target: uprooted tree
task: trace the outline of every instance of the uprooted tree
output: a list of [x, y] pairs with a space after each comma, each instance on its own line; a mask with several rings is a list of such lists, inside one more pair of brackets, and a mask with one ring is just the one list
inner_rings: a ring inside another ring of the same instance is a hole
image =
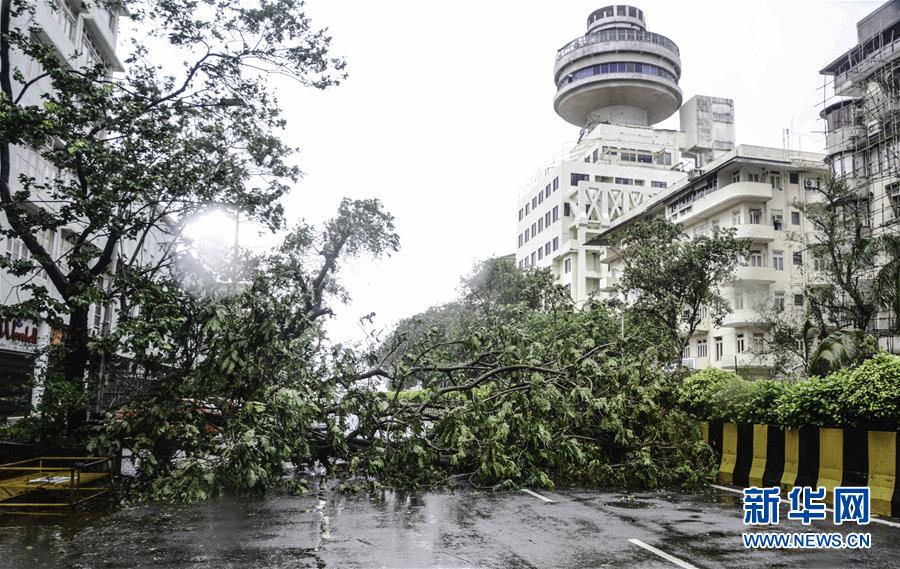
[[[541, 271], [522, 273], [506, 261], [492, 261], [470, 281], [472, 288], [458, 301], [465, 315], [462, 321], [434, 323], [441, 332], [410, 337], [401, 331], [371, 350], [353, 350], [328, 344], [316, 315], [328, 313], [328, 305], [305, 305], [305, 298], [334, 298], [333, 268], [325, 271], [330, 285], [316, 287], [317, 277], [330, 263], [315, 251], [337, 250], [291, 237], [280, 252], [262, 260], [245, 293], [222, 299], [188, 300], [190, 325], [175, 324], [162, 314], [163, 333], [143, 329], [148, 338], [181, 336], [167, 345], [172, 359], [153, 390], [109, 418], [95, 440], [96, 449], [127, 445], [138, 458], [146, 495], [164, 500], [197, 500], [222, 491], [259, 492], [280, 482], [286, 460], [300, 471], [324, 466], [328, 474], [401, 487], [445, 485], [458, 478], [489, 488], [573, 483], [647, 486], [700, 481], [709, 473], [709, 451], [672, 397], [677, 377], [663, 371], [660, 360], [649, 345], [621, 341], [617, 318], [599, 303], [579, 312], [571, 309], [563, 291]], [[488, 300], [471, 294], [482, 277], [506, 281], [512, 294]], [[359, 238], [360, 252], [387, 253], [396, 245], [392, 238], [375, 241]], [[388, 220], [369, 207], [370, 228], [392, 229]], [[386, 384], [416, 387], [385, 392]], [[178, 343], [191, 344], [189, 362]], [[315, 235], [309, 228], [301, 228], [293, 236]]]

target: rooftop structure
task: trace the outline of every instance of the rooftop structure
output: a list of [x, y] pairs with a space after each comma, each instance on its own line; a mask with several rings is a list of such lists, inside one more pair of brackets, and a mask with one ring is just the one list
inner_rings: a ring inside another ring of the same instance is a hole
[[644, 126], [653, 125], [669, 117], [680, 108], [682, 96], [678, 83], [681, 73], [680, 55], [677, 45], [665, 36], [647, 31], [643, 12], [634, 6], [624, 5], [612, 5], [596, 10], [588, 16], [586, 34], [569, 42], [558, 51], [553, 73], [557, 91], [554, 100], [554, 108], [563, 119], [589, 132], [598, 123], [624, 124]]

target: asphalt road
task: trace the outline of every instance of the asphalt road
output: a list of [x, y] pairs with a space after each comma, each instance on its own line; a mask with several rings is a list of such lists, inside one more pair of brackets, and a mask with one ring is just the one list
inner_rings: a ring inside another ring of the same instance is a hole
[[583, 491], [483, 493], [467, 489], [449, 493], [395, 493], [346, 495], [330, 492], [320, 497], [269, 496], [261, 499], [220, 499], [198, 506], [141, 506], [106, 515], [66, 520], [7, 516], [0, 518], [0, 568], [216, 568], [465, 568], [671, 568], [683, 567], [712, 568], [811, 567], [897, 568], [900, 564], [900, 524], [836, 527], [829, 520], [805, 528], [796, 522], [783, 523], [777, 531], [865, 531], [873, 536], [870, 550], [810, 551], [747, 551], [741, 543], [742, 521], [738, 494], [713, 488], [694, 493], [671, 491], [634, 493]]

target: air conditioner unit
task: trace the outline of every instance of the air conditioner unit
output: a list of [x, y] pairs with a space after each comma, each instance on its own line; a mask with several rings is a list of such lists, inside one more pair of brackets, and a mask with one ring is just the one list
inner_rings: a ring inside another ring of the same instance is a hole
[[819, 189], [820, 185], [820, 183], [818, 179], [809, 179], [805, 180], [805, 188], [808, 189]]
[[704, 170], [697, 168], [689, 170], [688, 179], [691, 180], [695, 179], [701, 176]]

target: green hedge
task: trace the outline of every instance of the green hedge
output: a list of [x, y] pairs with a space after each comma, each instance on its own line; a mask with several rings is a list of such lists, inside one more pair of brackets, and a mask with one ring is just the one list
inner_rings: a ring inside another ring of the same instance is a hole
[[679, 387], [678, 398], [681, 405], [698, 419], [776, 425], [786, 427], [814, 426], [829, 427], [848, 427], [895, 430], [900, 429], [900, 357], [885, 352], [881, 352], [857, 367], [838, 371], [827, 376], [795, 381], [761, 380], [746, 380], [731, 372], [711, 368], [692, 374]]

